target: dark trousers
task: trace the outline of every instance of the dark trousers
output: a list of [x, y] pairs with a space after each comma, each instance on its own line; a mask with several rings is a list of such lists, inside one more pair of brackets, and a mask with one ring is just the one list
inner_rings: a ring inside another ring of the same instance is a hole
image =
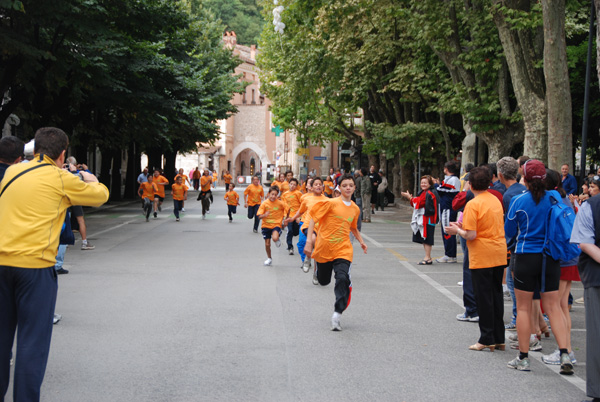
[[287, 249], [289, 250], [293, 250], [293, 237], [298, 235], [299, 233], [299, 225], [295, 220], [291, 222], [290, 222], [287, 227], [287, 237], [286, 235]]
[[230, 184], [229, 183], [225, 183], [225, 190], [226, 192], [229, 191], [229, 186]]
[[53, 324], [53, 320], [57, 291], [57, 275], [53, 266], [41, 269], [34, 269], [0, 266], [0, 400], [3, 400], [8, 388], [10, 377], [10, 362], [15, 332], [17, 328], [17, 352], [15, 358], [13, 401], [40, 401], [40, 389], [43, 381], [49, 353]]
[[[456, 235], [450, 235], [446, 233], [444, 229], [444, 224], [440, 225], [442, 234], [445, 253], [445, 255], [451, 258], [456, 258], [457, 248]], [[446, 215], [450, 222], [455, 222], [457, 218], [457, 212], [451, 210], [443, 210], [441, 222], [445, 222], [444, 217], [445, 219]]]
[[377, 192], [377, 204], [376, 209], [381, 209], [381, 211], [384, 211], [384, 206], [385, 208], [384, 201], [385, 193], [381, 193]]
[[193, 188], [196, 190], [200, 189], [199, 188], [199, 186], [200, 180], [198, 179], [194, 179], [192, 180], [193, 184]]
[[600, 398], [600, 349], [598, 346], [598, 341], [600, 338], [600, 287], [589, 287], [584, 289], [585, 316], [586, 328], [586, 392], [588, 396], [595, 398]]
[[478, 342], [484, 345], [492, 345], [505, 343], [505, 331], [503, 319], [504, 310], [504, 306], [502, 286], [502, 279], [504, 271], [504, 266], [489, 268], [480, 268], [471, 270], [473, 283], [479, 316], [480, 337]]
[[331, 282], [332, 272], [335, 274], [335, 282], [334, 291], [336, 300], [334, 306], [335, 312], [342, 314], [350, 303], [352, 287], [350, 272], [351, 262], [344, 259], [335, 259], [335, 260], [323, 263], [317, 263], [316, 268], [318, 281], [320, 285], [325, 286]]
[[228, 205], [228, 215], [230, 222], [232, 219], [232, 214], [235, 214], [237, 211], [237, 206], [235, 205]]
[[474, 292], [471, 271], [469, 268], [468, 249], [466, 245], [466, 240], [461, 239], [461, 245], [463, 252], [463, 303], [466, 311], [466, 315], [472, 317], [478, 316], [477, 306]]
[[144, 209], [146, 218], [148, 218], [149, 217], [151, 212], [152, 212], [153, 201], [148, 198], [144, 198], [143, 200], [144, 204]]
[[182, 210], [184, 201], [182, 200], [173, 200], [174, 206], [174, 214], [177, 219], [179, 219], [179, 212]]
[[260, 220], [257, 215], [258, 209], [260, 208], [260, 204], [259, 204], [252, 206], [248, 206], [248, 219], [250, 219], [254, 218], [254, 224], [253, 228], [254, 230], [258, 230]]

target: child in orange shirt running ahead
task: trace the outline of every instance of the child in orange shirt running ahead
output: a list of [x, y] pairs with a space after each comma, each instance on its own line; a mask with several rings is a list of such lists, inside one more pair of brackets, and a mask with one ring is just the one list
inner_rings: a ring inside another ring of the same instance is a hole
[[235, 183], [229, 183], [229, 189], [223, 198], [227, 201], [228, 211], [229, 223], [232, 223], [232, 214], [235, 214], [237, 211], [237, 207], [239, 204], [239, 196], [235, 190]]
[[328, 285], [331, 281], [332, 272], [336, 273], [334, 291], [336, 300], [334, 306], [334, 311], [331, 321], [331, 330], [336, 331], [341, 331], [340, 321], [341, 315], [349, 305], [351, 297], [352, 285], [350, 275], [350, 270], [353, 257], [353, 249], [350, 239], [350, 232], [352, 232], [360, 244], [364, 252], [367, 253], [367, 247], [357, 229], [357, 224], [360, 214], [360, 209], [351, 199], [355, 189], [355, 183], [351, 175], [345, 174], [340, 179], [341, 197], [320, 201], [313, 205], [310, 211], [310, 221], [308, 225], [308, 233], [312, 233], [316, 222], [320, 224], [313, 251], [313, 238], [309, 236], [304, 247], [304, 251], [309, 258], [313, 258], [316, 262], [316, 271], [318, 283], [323, 286]]
[[268, 198], [260, 206], [257, 213], [258, 218], [262, 220], [262, 234], [265, 241], [265, 246], [267, 258], [264, 263], [265, 266], [269, 266], [272, 264], [271, 251], [271, 237], [278, 248], [281, 244], [280, 238], [282, 222], [288, 211], [288, 206], [282, 201], [277, 198], [279, 194], [279, 189], [276, 185], [269, 188]]
[[174, 206], [174, 214], [178, 223], [180, 221], [179, 212], [183, 210], [183, 204], [187, 197], [188, 191], [188, 187], [183, 183], [183, 179], [182, 175], [177, 175], [175, 182], [172, 186], [172, 195]]

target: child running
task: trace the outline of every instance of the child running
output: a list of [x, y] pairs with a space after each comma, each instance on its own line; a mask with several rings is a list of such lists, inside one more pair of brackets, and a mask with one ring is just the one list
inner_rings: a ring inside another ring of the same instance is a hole
[[257, 233], [258, 231], [259, 219], [257, 215], [258, 210], [264, 197], [264, 191], [260, 184], [260, 180], [258, 176], [254, 176], [252, 179], [252, 184], [245, 189], [244, 194], [245, 207], [248, 208], [248, 219], [254, 219], [253, 233]]
[[[183, 168], [180, 168], [177, 175], [175, 176], [174, 181], [176, 182], [178, 177], [182, 177], [182, 183], [185, 187], [187, 181], [187, 185], [188, 189], [192, 187], [192, 185], [188, 177], [184, 173], [184, 172]], [[184, 203], [185, 202], [182, 202], [180, 211], [185, 212]], [[187, 197], [186, 195], [186, 199], [187, 201]]]
[[187, 197], [188, 191], [188, 187], [183, 183], [183, 179], [182, 175], [177, 175], [175, 181], [175, 182], [172, 186], [172, 195], [174, 206], [174, 214], [176, 218], [176, 222], [180, 222], [179, 212], [183, 211], [183, 204]]
[[[289, 190], [281, 195], [282, 200], [288, 205], [289, 215], [293, 215], [300, 209], [302, 193], [297, 188], [298, 184], [298, 180], [294, 178], [289, 178]], [[289, 255], [294, 255], [293, 237], [299, 235], [299, 224], [294, 220], [293, 220], [287, 224], [287, 232], [286, 241]]]
[[272, 265], [271, 250], [271, 237], [278, 248], [281, 244], [280, 238], [282, 222], [289, 209], [286, 204], [277, 198], [279, 194], [279, 189], [276, 185], [269, 188], [268, 197], [260, 206], [257, 213], [258, 218], [262, 220], [262, 233], [265, 244], [266, 253], [268, 258], [264, 261], [264, 265], [268, 266]]
[[229, 183], [229, 189], [225, 194], [224, 198], [227, 202], [228, 210], [229, 223], [232, 223], [232, 214], [235, 214], [237, 211], [237, 207], [239, 204], [239, 196], [235, 190], [235, 183]]
[[154, 217], [156, 220], [157, 216], [156, 210], [157, 206], [155, 198], [155, 194], [159, 191], [156, 185], [153, 181], [153, 176], [148, 174], [146, 182], [142, 182], [138, 190], [138, 195], [142, 198], [143, 202], [143, 208], [145, 212], [146, 222], [150, 221], [149, 220], [150, 213], [154, 210]]
[[340, 179], [341, 197], [322, 200], [314, 204], [310, 210], [310, 219], [307, 230], [311, 234], [316, 224], [320, 224], [316, 242], [309, 235], [304, 250], [307, 256], [315, 259], [316, 264], [315, 268], [319, 284], [326, 287], [331, 281], [332, 272], [335, 272], [335, 284], [334, 288], [335, 296], [334, 312], [331, 319], [331, 331], [341, 331], [340, 319], [342, 314], [350, 303], [352, 287], [350, 272], [351, 265], [353, 258], [353, 249], [350, 239], [350, 232], [352, 232], [366, 255], [368, 247], [364, 242], [357, 228], [357, 224], [360, 214], [360, 209], [351, 199], [355, 189], [354, 179], [348, 174], [344, 174]]

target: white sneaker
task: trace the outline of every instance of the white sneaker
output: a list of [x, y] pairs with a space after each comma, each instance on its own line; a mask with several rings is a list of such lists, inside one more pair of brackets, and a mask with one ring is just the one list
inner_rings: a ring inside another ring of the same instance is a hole
[[311, 265], [311, 259], [307, 257], [306, 257], [302, 265], [302, 268], [303, 272], [308, 273], [310, 269]]
[[[543, 355], [542, 357], [542, 361], [547, 364], [552, 365], [559, 365], [561, 364], [560, 357], [560, 352], [557, 348], [554, 352], [548, 355]], [[574, 365], [578, 362], [577, 361], [573, 352], [572, 350], [569, 354], [570, 359], [572, 364]]]
[[182, 207], [181, 212], [185, 212], [185, 208], [183, 208]]
[[463, 286], [463, 281], [459, 281], [458, 283], [457, 281], [457, 285], [461, 287]]
[[458, 260], [454, 257], [449, 257], [445, 255], [443, 257], [436, 259], [436, 262], [441, 263], [456, 263], [457, 261]]
[[278, 249], [281, 245], [281, 241], [279, 238], [278, 240], [274, 242], [277, 248], [278, 246]]
[[312, 281], [313, 285], [319, 285], [319, 283], [316, 270], [313, 271], [313, 276]]
[[341, 331], [342, 329], [340, 323], [341, 314], [336, 312], [334, 312], [332, 317], [331, 320], [331, 330], [334, 331]]
[[294, 250], [293, 249], [289, 249], [288, 251], [289, 255], [294, 255]]
[[272, 264], [272, 260], [271, 258], [267, 258], [264, 262], [264, 265], [267, 266], [271, 266]]

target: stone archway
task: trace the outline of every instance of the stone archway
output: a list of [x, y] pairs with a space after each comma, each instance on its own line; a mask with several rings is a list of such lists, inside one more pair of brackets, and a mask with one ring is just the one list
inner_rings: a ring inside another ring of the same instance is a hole
[[256, 153], [256, 154], [260, 159], [263, 169], [261, 172], [262, 182], [266, 182], [266, 167], [271, 163], [267, 156], [266, 152], [254, 143], [250, 142], [242, 142], [237, 145], [233, 150], [232, 154], [232, 158], [234, 165], [232, 170], [232, 174], [235, 178], [237, 175], [235, 163], [240, 153], [247, 149], [249, 149]]

